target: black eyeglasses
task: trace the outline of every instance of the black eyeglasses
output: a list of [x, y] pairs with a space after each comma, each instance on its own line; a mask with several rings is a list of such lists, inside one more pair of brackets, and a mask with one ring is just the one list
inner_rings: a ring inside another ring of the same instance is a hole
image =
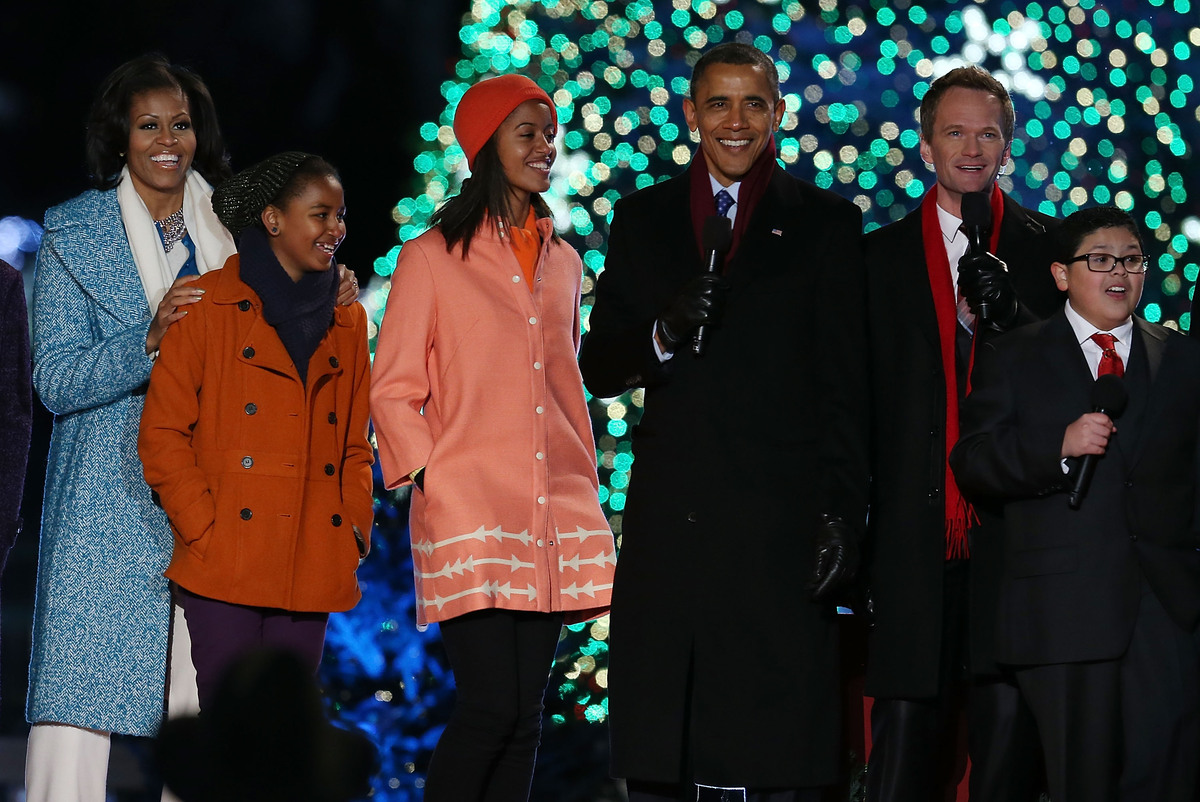
[[1090, 253], [1078, 255], [1068, 262], [1085, 261], [1089, 271], [1094, 272], [1108, 273], [1113, 271], [1119, 263], [1127, 273], [1135, 274], [1144, 272], [1148, 269], [1149, 257], [1144, 254], [1131, 254], [1123, 256], [1117, 256], [1107, 253]]

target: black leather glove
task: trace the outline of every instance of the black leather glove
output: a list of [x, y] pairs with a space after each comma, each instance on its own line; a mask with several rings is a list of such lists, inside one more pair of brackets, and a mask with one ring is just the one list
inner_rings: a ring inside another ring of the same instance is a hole
[[994, 330], [1003, 331], [1013, 325], [1018, 315], [1018, 302], [1016, 292], [1005, 263], [989, 252], [979, 256], [963, 256], [958, 265], [958, 286], [973, 312]]
[[823, 514], [815, 539], [815, 553], [813, 573], [809, 585], [811, 597], [815, 602], [829, 599], [840, 589], [848, 585], [856, 575], [859, 564], [859, 551], [853, 530], [842, 518]]
[[662, 347], [667, 351], [675, 351], [681, 342], [702, 325], [719, 323], [729, 285], [723, 277], [715, 273], [703, 273], [688, 281], [665, 312], [661, 314], [656, 323], [656, 331]]

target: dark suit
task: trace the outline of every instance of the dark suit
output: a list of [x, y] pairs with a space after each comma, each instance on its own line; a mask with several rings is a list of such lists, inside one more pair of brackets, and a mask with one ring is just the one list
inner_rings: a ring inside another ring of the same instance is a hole
[[857, 311], [862, 309], [861, 214], [853, 204], [776, 169], [726, 273], [730, 286], [721, 324], [712, 328], [704, 357], [696, 358], [685, 348], [661, 364], [651, 344], [654, 323], [690, 277], [704, 270], [690, 219], [688, 175], [641, 190], [618, 203], [581, 357], [582, 374], [591, 393], [604, 398], [645, 386], [644, 414], [633, 435], [634, 462], [612, 604], [610, 694], [613, 771], [617, 776], [664, 783], [696, 781], [710, 785], [791, 788], [831, 784], [842, 767], [836, 621], [832, 604], [812, 603], [805, 585], [813, 569], [813, 538], [821, 513], [839, 515], [858, 528], [865, 517], [867, 477], [865, 328]]
[[29, 343], [29, 323], [26, 309], [24, 285], [21, 274], [5, 262], [0, 261], [0, 573], [20, 529], [19, 507], [21, 502], [31, 435], [32, 402], [31, 391], [31, 369]]
[[26, 309], [24, 285], [21, 274], [6, 262], [0, 261], [0, 573], [2, 573], [10, 551], [21, 529], [20, 509], [31, 437], [32, 411], [29, 324]]
[[[1029, 697], [1045, 741], [1054, 800], [1115, 798], [1120, 742], [1110, 730], [1126, 725], [1125, 743], [1166, 754], [1180, 746], [1170, 705], [1190, 702], [1193, 731], [1184, 769], [1166, 768], [1172, 776], [1154, 791], [1123, 789], [1121, 799], [1191, 799], [1179, 786], [1194, 783], [1196, 666], [1194, 634], [1200, 617], [1200, 520], [1197, 514], [1200, 443], [1200, 343], [1137, 318], [1124, 380], [1130, 399], [1078, 511], [1070, 508], [1063, 490], [1069, 478], [1064, 476], [1059, 456], [1066, 426], [1091, 409], [1092, 375], [1066, 316], [1060, 313], [1043, 323], [1024, 328], [1000, 340], [978, 363], [973, 392], [963, 410], [963, 432], [950, 463], [963, 486], [1004, 501], [1004, 558], [996, 636], [997, 660], [1017, 666], [1022, 691]], [[1191, 652], [1191, 671], [1185, 671], [1169, 649], [1154, 659], [1135, 692], [1140, 694], [1184, 680], [1180, 690], [1171, 690], [1167, 713], [1148, 701], [1122, 711], [1111, 686], [1102, 694], [1091, 690], [1090, 671], [1137, 672], [1128, 656], [1139, 648], [1138, 631], [1151, 620], [1176, 632], [1150, 637], [1152, 650], [1173, 639]], [[1033, 666], [1073, 663], [1071, 692], [1059, 696]], [[1068, 755], [1067, 766], [1056, 767], [1055, 749]], [[1139, 757], [1126, 754], [1127, 766], [1139, 770]], [[1079, 766], [1070, 762], [1072, 750], [1086, 757]], [[1095, 747], [1092, 732], [1112, 742]]]
[[[866, 694], [880, 700], [942, 700], [962, 677], [964, 639], [942, 628], [966, 626], [969, 634], [970, 664], [975, 674], [996, 674], [991, 648], [999, 559], [995, 538], [986, 537], [987, 524], [996, 518], [985, 505], [976, 505], [984, 526], [972, 529], [970, 563], [947, 575], [944, 496], [946, 461], [946, 391], [939, 335], [922, 234], [920, 207], [901, 220], [865, 236], [873, 408], [871, 512], [866, 572], [875, 607], [869, 640]], [[1051, 277], [1053, 219], [1023, 208], [1006, 196], [996, 255], [1007, 264], [1026, 320], [1035, 320], [1052, 314], [1064, 301]], [[896, 763], [916, 770], [921, 761], [928, 765], [902, 781], [892, 778], [889, 799], [927, 798], [939, 779], [934, 777], [937, 733], [933, 743], [904, 744], [912, 755], [893, 752]], [[973, 781], [988, 776], [978, 798], [1024, 800], [1025, 790], [1004, 788], [1011, 772], [1001, 764], [993, 773], [986, 763], [1003, 757], [1006, 748], [984, 741], [973, 756]], [[881, 758], [889, 747], [887, 728], [873, 746], [872, 759]], [[993, 729], [992, 721], [981, 721], [980, 733]]]

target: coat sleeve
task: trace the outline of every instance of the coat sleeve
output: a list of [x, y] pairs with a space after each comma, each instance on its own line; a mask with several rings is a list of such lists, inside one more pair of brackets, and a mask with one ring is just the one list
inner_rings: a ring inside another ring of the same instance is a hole
[[[95, 304], [68, 269], [58, 248], [60, 238], [79, 235], [80, 227], [47, 230], [37, 256], [33, 301], [33, 382], [42, 401], [54, 414], [66, 414], [100, 406], [120, 399], [145, 384], [154, 364], [144, 349], [152, 317], [103, 338], [93, 319]], [[127, 265], [112, 265], [113, 270], [134, 269]]]
[[814, 305], [816, 318], [805, 325], [814, 338], [806, 360], [814, 363], [799, 370], [811, 369], [819, 386], [818, 409], [812, 411], [820, 421], [821, 498], [825, 499], [824, 513], [845, 519], [860, 536], [865, 531], [869, 481], [868, 451], [870, 398], [866, 314], [866, 272], [862, 246], [862, 220], [859, 208], [845, 202], [825, 222], [834, 258], [812, 269], [815, 297], [821, 300]]
[[374, 457], [368, 434], [371, 375], [365, 311], [358, 303], [351, 307], [354, 318], [354, 335], [357, 347], [354, 363], [354, 385], [342, 472], [342, 495], [352, 523], [364, 537], [366, 551], [370, 549], [370, 538], [373, 519], [373, 481], [372, 468]]
[[431, 386], [428, 369], [437, 321], [436, 288], [430, 263], [421, 243], [412, 240], [402, 248], [392, 279], [388, 302], [378, 335], [370, 394], [370, 403], [385, 487], [391, 490], [409, 483], [409, 473], [426, 465], [433, 447], [433, 436], [421, 409], [430, 398]]
[[1067, 475], [1062, 472], [1061, 447], [1065, 431], [1058, 426], [1033, 420], [1022, 420], [1018, 413], [1014, 380], [1021, 368], [1018, 349], [988, 344], [978, 353], [972, 379], [972, 391], [962, 405], [960, 436], [950, 455], [949, 462], [956, 481], [967, 495], [1005, 500], [1045, 495], [1065, 488]]
[[647, 276], [639, 274], [640, 263], [633, 258], [638, 249], [634, 233], [626, 223], [629, 207], [619, 201], [611, 226], [605, 267], [597, 282], [594, 304], [589, 317], [589, 331], [583, 342], [580, 355], [580, 366], [585, 385], [593, 395], [604, 398], [617, 396], [635, 387], [651, 387], [667, 379], [669, 366], [658, 359], [653, 344], [654, 323], [662, 310], [654, 307], [645, 284]]
[[215, 500], [192, 446], [192, 431], [200, 416], [199, 394], [204, 373], [205, 349], [204, 302], [191, 306], [188, 316], [170, 326], [163, 338], [147, 394], [138, 439], [138, 449], [147, 483], [158, 495], [159, 502], [184, 544], [194, 544], [211, 529], [215, 521]]

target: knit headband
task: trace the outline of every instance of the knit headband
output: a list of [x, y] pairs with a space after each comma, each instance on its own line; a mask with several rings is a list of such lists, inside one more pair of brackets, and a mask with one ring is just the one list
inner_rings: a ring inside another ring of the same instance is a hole
[[224, 182], [212, 194], [212, 206], [217, 216], [236, 239], [242, 231], [260, 223], [262, 211], [274, 200], [296, 171], [304, 162], [315, 157], [307, 152], [289, 151], [268, 158], [238, 173]]

